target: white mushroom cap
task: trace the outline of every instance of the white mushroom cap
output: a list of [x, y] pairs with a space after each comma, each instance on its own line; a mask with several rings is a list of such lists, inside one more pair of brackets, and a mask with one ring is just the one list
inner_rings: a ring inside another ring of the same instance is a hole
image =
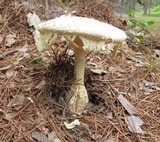
[[[38, 42], [42, 42], [42, 43], [37, 43], [37, 46], [40, 51], [42, 51], [47, 48], [48, 48], [47, 44], [50, 36], [53, 34], [62, 34], [69, 38], [72, 42], [78, 36], [83, 42], [83, 48], [86, 50], [102, 50], [106, 49], [107, 45], [111, 43], [114, 43], [121, 42], [126, 39], [127, 36], [126, 36], [125, 32], [113, 26], [99, 21], [94, 19], [84, 17], [70, 16], [64, 16], [64, 15], [57, 18], [41, 23], [38, 27], [38, 29], [40, 33], [40, 35], [43, 34], [41, 38], [41, 41], [38, 40]], [[44, 42], [42, 41], [46, 42], [47, 43], [43, 43]]]

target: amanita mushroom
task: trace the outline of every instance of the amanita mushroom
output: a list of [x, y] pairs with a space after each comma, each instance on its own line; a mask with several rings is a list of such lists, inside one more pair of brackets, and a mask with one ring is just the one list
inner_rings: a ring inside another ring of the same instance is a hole
[[126, 35], [125, 32], [113, 26], [99, 21], [94, 19], [84, 17], [70, 16], [64, 16], [64, 15], [57, 18], [41, 23], [38, 27], [36, 43], [37, 47], [39, 51], [43, 51], [49, 47], [50, 47], [52, 43], [56, 40], [57, 35], [61, 35], [66, 38], [69, 47], [73, 49], [75, 53], [75, 55], [74, 76], [75, 80], [71, 87], [70, 91], [68, 93], [68, 102], [70, 110], [76, 113], [81, 114], [85, 108], [88, 102], [88, 96], [87, 91], [84, 85], [84, 79], [85, 61], [85, 57], [87, 52], [90, 51], [96, 51], [105, 50], [109, 51], [112, 50], [110, 45], [114, 44], [115, 46], [119, 45], [126, 39]]

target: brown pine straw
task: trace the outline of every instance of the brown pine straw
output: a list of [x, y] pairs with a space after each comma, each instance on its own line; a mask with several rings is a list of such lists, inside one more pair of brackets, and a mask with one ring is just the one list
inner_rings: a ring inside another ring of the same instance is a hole
[[[62, 14], [65, 7], [63, 4], [53, 3], [50, 1], [28, 1], [30, 7], [23, 5], [24, 0], [14, 0], [6, 1], [2, 0], [0, 3], [0, 10], [3, 21], [0, 27], [0, 33], [4, 38], [2, 43], [0, 43], [0, 142], [33, 142], [37, 141], [32, 136], [32, 132], [36, 131], [47, 136], [46, 132], [44, 132], [44, 127], [50, 132], [55, 132], [58, 138], [63, 142], [87, 141], [104, 142], [113, 137], [116, 142], [143, 142], [155, 142], [160, 140], [160, 110], [159, 106], [160, 102], [160, 92], [155, 90], [149, 94], [145, 89], [144, 80], [155, 83], [160, 88], [160, 73], [158, 69], [154, 70], [144, 67], [136, 67], [134, 63], [128, 63], [128, 56], [132, 56], [140, 53], [140, 47], [135, 44], [132, 39], [128, 42], [130, 47], [139, 50], [122, 49], [113, 60], [110, 55], [99, 53], [91, 53], [87, 56], [85, 76], [85, 83], [90, 99], [90, 103], [86, 112], [82, 115], [77, 116], [68, 110], [65, 98], [68, 90], [73, 80], [73, 72], [74, 58], [58, 52], [63, 50], [63, 43], [56, 43], [57, 48], [53, 50], [49, 50], [43, 54], [38, 53], [35, 46], [33, 38], [26, 21], [26, 16], [29, 11], [35, 10], [38, 15], [44, 19], [49, 19]], [[78, 4], [72, 3], [70, 8], [68, 4], [66, 8], [69, 12], [76, 10], [75, 15], [93, 17], [99, 20], [108, 22], [125, 30], [125, 25], [113, 14], [112, 10], [115, 6], [107, 6], [103, 3], [97, 3], [89, 0]], [[117, 101], [118, 94], [122, 94], [139, 112], [138, 116], [146, 123], [140, 128], [145, 131], [145, 135], [131, 133], [128, 129], [127, 125], [124, 121], [124, 116], [129, 115], [121, 104]], [[5, 36], [13, 32], [16, 33], [17, 41], [11, 48], [5, 47]], [[22, 48], [27, 43], [27, 52], [32, 56], [28, 59], [24, 59], [16, 64], [14, 64], [22, 55], [18, 54], [18, 49]], [[64, 121], [69, 122], [79, 118], [81, 125], [69, 131], [64, 125]], [[89, 69], [93, 67], [88, 63], [92, 63], [105, 70], [107, 73], [97, 74], [94, 73]], [[159, 50], [159, 40], [153, 38], [142, 44], [147, 44]], [[21, 104], [9, 104], [19, 95], [25, 96], [25, 101]], [[142, 53], [141, 60], [150, 63], [151, 54]], [[31, 62], [41, 56], [46, 61], [35, 64]], [[112, 112], [113, 116], [111, 120], [107, 118], [107, 112]], [[36, 88], [41, 81], [46, 81], [46, 85]], [[93, 139], [93, 135], [101, 135], [97, 140]], [[46, 3], [49, 7], [46, 9]], [[14, 6], [17, 1], [18, 5]], [[139, 89], [142, 87], [144, 90]], [[51, 8], [53, 10], [47, 10]], [[111, 67], [116, 69], [115, 71]], [[28, 97], [32, 99], [30, 101]]]
[[126, 137], [124, 133], [119, 130], [118, 127], [116, 127], [114, 123], [113, 123], [108, 119], [106, 120], [108, 120], [110, 124], [112, 124], [113, 127], [123, 136], [124, 136], [124, 137], [127, 141], [128, 142], [132, 142], [127, 138], [129, 137]]

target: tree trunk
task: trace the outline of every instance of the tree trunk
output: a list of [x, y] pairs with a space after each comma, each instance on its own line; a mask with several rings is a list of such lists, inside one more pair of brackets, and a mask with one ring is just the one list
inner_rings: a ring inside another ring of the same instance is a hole
[[134, 11], [135, 9], [136, 1], [134, 0], [130, 0], [130, 4], [129, 7], [131, 11]]
[[144, 1], [144, 5], [143, 10], [144, 11], [143, 15], [146, 16], [147, 16], [148, 8], [149, 4], [148, 1]]

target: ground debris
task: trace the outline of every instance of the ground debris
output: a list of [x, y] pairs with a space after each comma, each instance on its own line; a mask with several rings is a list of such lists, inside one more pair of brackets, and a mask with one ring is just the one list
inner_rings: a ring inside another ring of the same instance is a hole
[[71, 129], [75, 128], [75, 127], [80, 125], [80, 121], [77, 119], [76, 119], [70, 123], [64, 122], [64, 124], [67, 129]]
[[137, 114], [139, 113], [137, 109], [124, 97], [122, 96], [124, 95], [119, 95], [118, 98], [117, 98], [122, 105], [130, 115]]
[[[143, 142], [158, 142], [160, 138], [160, 124], [159, 120], [160, 116], [160, 102], [159, 89], [160, 75], [157, 70], [153, 72], [149, 69], [148, 64], [152, 55], [145, 54], [139, 50], [141, 44], [134, 45], [132, 41], [128, 41], [129, 47], [124, 50], [120, 49], [117, 55], [114, 59], [109, 55], [102, 53], [90, 53], [87, 57], [87, 67], [85, 73], [85, 82], [91, 105], [88, 105], [83, 115], [77, 115], [73, 114], [67, 109], [66, 98], [67, 92], [71, 85], [73, 78], [74, 52], [64, 54], [65, 41], [61, 39], [49, 50], [41, 54], [37, 52], [31, 31], [30, 31], [26, 16], [29, 12], [34, 11], [43, 20], [52, 18], [64, 14], [65, 5], [61, 4], [57, 7], [56, 1], [46, 1], [45, 3], [37, 0], [33, 1], [14, 1], [16, 0], [6, 1], [2, 0], [1, 6], [0, 23], [1, 21], [0, 29], [1, 33], [0, 40], [0, 126], [0, 142], [9, 142], [13, 141], [20, 142], [40, 141], [59, 142], [91, 142], [95, 141], [108, 142]], [[86, 1], [71, 6], [71, 10], [69, 10], [69, 4], [67, 7], [68, 13], [95, 18], [102, 21], [107, 21], [112, 24], [117, 25], [120, 29], [125, 29], [121, 21], [116, 19], [112, 14], [112, 7], [104, 6], [105, 2], [97, 6], [96, 1]], [[137, 134], [138, 130], [131, 130], [128, 126], [133, 124], [131, 120], [130, 124], [125, 122], [125, 118], [134, 118], [141, 118], [145, 123], [140, 127], [146, 135]], [[6, 36], [12, 33], [16, 34], [15, 38], [16, 42], [9, 47], [5, 46]], [[82, 123], [70, 130], [65, 127], [64, 122], [71, 122], [77, 119]], [[144, 43], [145, 47], [148, 44], [158, 50], [159, 48], [159, 40], [152, 42], [151, 39]], [[123, 104], [117, 99], [118, 95], [122, 100]], [[159, 58], [156, 51], [156, 59]], [[130, 48], [135, 49], [135, 46], [137, 50], [130, 50]], [[128, 63], [129, 59], [132, 62]], [[69, 11], [75, 10], [74, 12]]]
[[33, 138], [39, 141], [40, 142], [49, 142], [49, 141], [47, 137], [48, 136], [46, 136], [43, 134], [35, 130], [35, 131], [32, 132], [32, 138]]
[[139, 127], [145, 123], [138, 117], [133, 115], [131, 116], [125, 116], [125, 122], [127, 123], [128, 127], [129, 130], [133, 133], [145, 134], [144, 133], [144, 131]]
[[13, 97], [15, 98], [11, 100], [7, 106], [9, 107], [7, 108], [13, 108], [13, 106], [15, 110], [20, 110], [21, 107], [22, 109], [25, 99], [27, 98], [23, 95], [18, 95]]
[[16, 34], [14, 33], [7, 35], [5, 39], [5, 45], [6, 47], [10, 47], [14, 44], [16, 43]]

